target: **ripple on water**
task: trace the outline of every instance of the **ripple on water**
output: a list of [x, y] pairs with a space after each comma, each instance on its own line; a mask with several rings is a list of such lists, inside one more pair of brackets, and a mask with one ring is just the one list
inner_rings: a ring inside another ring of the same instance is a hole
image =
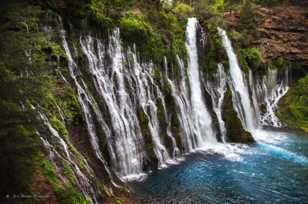
[[[171, 166], [160, 171], [156, 171], [150, 174], [147, 179], [142, 182], [133, 184], [136, 190], [137, 197], [144, 201], [154, 200], [157, 203], [164, 203], [164, 201], [176, 203], [248, 203], [304, 203], [308, 201], [308, 184], [307, 145], [308, 138], [298, 138], [291, 135], [279, 133], [284, 139], [280, 139], [276, 134], [269, 132], [266, 137], [276, 137], [273, 139], [269, 138], [270, 143], [262, 143], [266, 140], [258, 140], [258, 145], [232, 145], [232, 144], [213, 147], [205, 151], [200, 150], [193, 154], [186, 156], [184, 161], [178, 165]], [[296, 145], [302, 145], [302, 148], [293, 148]], [[296, 150], [301, 149], [301, 153]]]

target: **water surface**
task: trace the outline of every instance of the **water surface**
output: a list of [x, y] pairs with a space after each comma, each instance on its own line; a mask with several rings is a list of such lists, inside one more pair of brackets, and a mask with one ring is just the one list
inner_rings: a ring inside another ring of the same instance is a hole
[[178, 165], [173, 165], [168, 168], [151, 173], [143, 182], [133, 184], [137, 197], [146, 203], [236, 203], [308, 203], [308, 136], [297, 133], [268, 130], [260, 132], [257, 144], [249, 146], [239, 146], [230, 150], [230, 146], [225, 151], [217, 150], [215, 154], [213, 151], [199, 152], [186, 156], [185, 160]]

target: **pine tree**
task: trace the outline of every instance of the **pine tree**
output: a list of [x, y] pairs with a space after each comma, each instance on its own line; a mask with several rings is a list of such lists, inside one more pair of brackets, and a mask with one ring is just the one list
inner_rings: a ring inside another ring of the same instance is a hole
[[241, 11], [239, 25], [239, 29], [244, 31], [248, 33], [249, 33], [253, 32], [256, 28], [256, 21], [254, 13], [251, 2], [250, 0], [245, 0]]

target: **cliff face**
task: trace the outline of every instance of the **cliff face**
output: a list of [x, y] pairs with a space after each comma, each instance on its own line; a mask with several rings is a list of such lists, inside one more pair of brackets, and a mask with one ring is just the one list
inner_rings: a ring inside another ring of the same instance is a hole
[[[147, 0], [139, 1], [79, 0], [60, 0], [34, 1], [27, 3], [13, 5], [0, 19], [1, 24], [0, 33], [0, 77], [2, 84], [0, 88], [0, 136], [3, 146], [0, 150], [0, 165], [7, 167], [0, 170], [0, 196], [24, 192], [38, 194], [42, 192], [50, 195], [49, 203], [87, 203], [97, 198], [97, 203], [122, 202], [116, 195], [124, 199], [123, 203], [129, 203], [130, 197], [124, 189], [116, 189], [112, 181], [113, 172], [118, 169], [112, 166], [113, 159], [122, 159], [126, 156], [120, 148], [113, 156], [113, 149], [119, 139], [126, 134], [126, 130], [136, 130], [145, 143], [135, 140], [121, 143], [120, 147], [126, 147], [130, 150], [129, 142], [136, 143], [136, 152], [128, 152], [133, 156], [139, 152], [139, 144], [144, 146], [143, 157], [134, 161], [145, 160], [141, 170], [155, 169], [158, 165], [158, 155], [177, 155], [176, 143], [181, 152], [186, 151], [181, 136], [185, 126], [190, 131], [189, 123], [179, 119], [188, 115], [189, 94], [186, 86], [187, 76], [187, 55], [185, 47], [185, 26], [189, 16], [197, 16], [192, 7], [183, 3], [176, 3], [171, 10], [166, 9], [157, 1]], [[297, 7], [279, 7], [268, 9], [257, 6], [256, 10], [257, 18], [257, 33], [252, 45], [260, 48], [265, 59], [273, 59], [281, 56], [291, 61], [301, 62], [307, 66], [307, 22], [304, 9]], [[225, 53], [221, 46], [221, 39], [217, 34], [217, 24], [200, 18], [203, 27], [207, 27], [207, 35], [200, 34], [203, 43], [199, 51], [200, 70], [206, 77], [216, 71], [218, 63], [227, 64]], [[230, 142], [253, 142], [252, 138], [243, 128], [232, 105], [230, 90], [223, 102], [224, 116]], [[239, 13], [232, 12], [224, 14], [231, 27], [236, 25], [239, 19]], [[118, 125], [126, 118], [128, 113], [134, 116], [123, 125]], [[117, 104], [119, 96], [123, 96], [119, 108], [110, 108]], [[206, 105], [212, 108], [209, 94], [203, 93], [208, 100]], [[149, 96], [148, 103], [143, 106], [145, 96]], [[118, 91], [119, 85], [129, 88]], [[125, 106], [132, 97], [132, 105]], [[138, 95], [139, 89], [147, 92]], [[101, 125], [104, 118], [107, 128]], [[139, 126], [130, 125], [135, 121]], [[180, 115], [178, 109], [185, 110]], [[154, 142], [152, 134], [157, 136]], [[154, 145], [159, 147], [155, 152]], [[67, 30], [65, 38], [63, 30]], [[210, 115], [215, 116], [211, 109]], [[112, 92], [112, 97], [106, 97]]]
[[266, 58], [276, 58], [282, 56], [287, 59], [291, 61], [300, 62], [306, 66], [308, 66], [308, 41], [307, 37], [308, 31], [308, 26], [307, 11], [301, 7], [295, 6], [282, 6], [272, 9], [270, 9], [261, 7], [257, 7], [256, 11], [258, 23], [257, 30], [257, 35], [259, 38], [255, 43], [261, 47], [263, 53]]
[[[253, 42], [253, 45], [260, 48], [265, 59], [274, 59], [281, 56], [290, 61], [300, 63], [307, 67], [308, 65], [308, 41], [307, 37], [308, 33], [308, 17], [307, 19], [308, 12], [305, 6], [284, 5], [273, 7], [264, 7], [259, 5], [254, 7], [254, 10], [257, 24], [256, 29], [255, 38]], [[235, 27], [238, 23], [240, 16], [240, 12], [227, 12], [224, 16], [231, 27]]]

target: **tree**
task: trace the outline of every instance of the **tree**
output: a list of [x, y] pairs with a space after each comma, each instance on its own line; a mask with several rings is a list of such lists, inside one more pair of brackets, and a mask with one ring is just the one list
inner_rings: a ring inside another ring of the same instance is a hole
[[254, 11], [252, 7], [251, 1], [249, 0], [245, 0], [244, 3], [244, 4], [241, 10], [240, 17], [239, 26], [238, 24], [239, 29], [244, 31], [248, 33], [251, 33], [255, 31], [256, 27], [256, 21]]

